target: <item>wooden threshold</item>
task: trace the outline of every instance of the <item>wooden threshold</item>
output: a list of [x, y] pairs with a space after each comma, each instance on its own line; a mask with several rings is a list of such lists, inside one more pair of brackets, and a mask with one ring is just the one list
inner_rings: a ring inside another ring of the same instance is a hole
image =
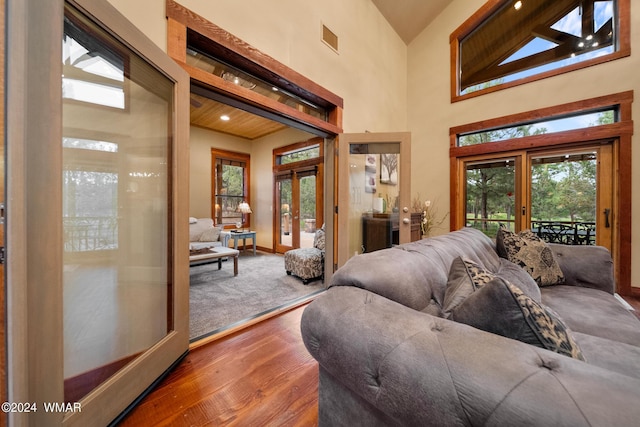
[[299, 426], [318, 425], [318, 364], [307, 351], [302, 341], [300, 330], [300, 320], [306, 304], [208, 344], [194, 348], [171, 373], [122, 420], [119, 426], [138, 426], [143, 425], [166, 426], [217, 425], [284, 425]]
[[189, 348], [191, 350], [218, 340], [227, 336], [241, 331], [259, 323], [280, 315], [286, 312], [308, 304], [318, 296], [327, 290], [323, 289], [306, 296], [301, 297], [291, 302], [274, 308], [258, 314], [250, 318], [241, 320], [232, 324], [214, 331], [210, 334], [196, 338], [193, 342], [190, 343]]

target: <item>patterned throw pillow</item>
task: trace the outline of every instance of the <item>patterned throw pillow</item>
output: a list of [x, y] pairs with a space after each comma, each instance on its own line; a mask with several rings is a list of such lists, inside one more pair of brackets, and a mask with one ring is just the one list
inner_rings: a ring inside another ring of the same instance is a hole
[[517, 234], [500, 227], [496, 239], [496, 243], [498, 254], [503, 257], [525, 269], [537, 283], [540, 286], [546, 286], [564, 283], [564, 275], [557, 262], [551, 249], [539, 237], [529, 230], [524, 230]]
[[316, 231], [314, 238], [314, 247], [322, 251], [326, 250], [325, 249], [325, 231], [324, 224], [321, 228]]
[[443, 305], [443, 312], [445, 317], [449, 317], [451, 312], [459, 305], [470, 295], [485, 284], [489, 282], [496, 276], [492, 273], [473, 261], [458, 256], [452, 263], [449, 274]]
[[459, 322], [464, 323], [482, 330], [517, 340], [581, 360], [585, 360], [579, 347], [573, 338], [570, 330], [554, 312], [526, 295], [516, 286], [501, 278], [497, 277], [476, 292], [471, 295], [452, 312], [452, 319]]

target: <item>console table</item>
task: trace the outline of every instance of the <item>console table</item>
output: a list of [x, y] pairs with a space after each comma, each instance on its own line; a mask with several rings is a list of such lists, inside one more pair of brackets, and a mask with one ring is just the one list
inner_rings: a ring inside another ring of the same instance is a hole
[[[399, 213], [386, 214], [378, 213], [366, 213], [362, 215], [362, 226], [363, 248], [365, 253], [391, 247], [399, 243]], [[421, 231], [420, 227], [421, 217], [421, 213], [411, 213], [411, 234], [410, 241], [415, 241], [421, 239]]]
[[256, 255], [256, 231], [244, 231], [238, 232], [232, 230], [229, 234], [230, 238], [234, 240], [234, 249], [238, 250], [237, 249], [238, 245], [238, 239], [243, 239], [243, 251], [246, 250], [246, 239], [248, 238], [252, 239], [253, 249], [253, 254]]

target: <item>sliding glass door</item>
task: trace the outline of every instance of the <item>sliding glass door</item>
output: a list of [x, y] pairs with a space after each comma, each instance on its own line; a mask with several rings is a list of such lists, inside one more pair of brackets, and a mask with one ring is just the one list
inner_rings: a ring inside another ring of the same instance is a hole
[[464, 159], [465, 180], [461, 193], [465, 198], [464, 225], [477, 228], [494, 238], [498, 227], [503, 226], [515, 231], [530, 229], [546, 241], [554, 243], [582, 245], [600, 245], [611, 249], [616, 214], [614, 210], [614, 182], [615, 160], [613, 153], [614, 141], [606, 141], [596, 145], [582, 145], [576, 147], [506, 153], [500, 157], [486, 156]]
[[[112, 421], [188, 350], [188, 191], [177, 191], [187, 183], [188, 151], [184, 148], [188, 139], [188, 75], [104, 1], [34, 2], [11, 2], [10, 36], [19, 40], [22, 29], [48, 25], [40, 41], [32, 30], [25, 45], [11, 46], [9, 57], [15, 62], [8, 77], [9, 86], [19, 89], [9, 93], [9, 103], [24, 106], [24, 115], [11, 116], [9, 132], [13, 155], [24, 155], [22, 159], [12, 158], [9, 183], [15, 196], [7, 212], [12, 221], [10, 248], [11, 257], [10, 321], [14, 329], [10, 330], [9, 396], [13, 401], [32, 402], [39, 410], [28, 415], [29, 425], [105, 425]], [[66, 410], [46, 412], [44, 402], [66, 403]], [[22, 414], [11, 414], [10, 423], [22, 424]]]

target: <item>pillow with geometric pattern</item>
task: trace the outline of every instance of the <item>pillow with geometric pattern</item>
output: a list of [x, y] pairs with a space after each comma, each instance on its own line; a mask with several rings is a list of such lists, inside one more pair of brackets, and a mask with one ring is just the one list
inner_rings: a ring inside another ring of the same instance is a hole
[[451, 312], [467, 298], [471, 294], [493, 279], [495, 275], [470, 259], [458, 257], [452, 263], [449, 273], [443, 304], [443, 313], [445, 318], [449, 317]]
[[557, 262], [551, 249], [539, 237], [529, 230], [524, 230], [517, 234], [501, 227], [498, 231], [496, 238], [496, 248], [499, 255], [520, 266], [526, 270], [537, 283], [540, 286], [545, 286], [565, 283], [564, 275]]
[[454, 309], [451, 316], [452, 320], [469, 325], [482, 330], [517, 340], [581, 360], [585, 360], [579, 347], [573, 338], [570, 330], [555, 312], [526, 295], [516, 286], [501, 278], [497, 277], [475, 292]]

